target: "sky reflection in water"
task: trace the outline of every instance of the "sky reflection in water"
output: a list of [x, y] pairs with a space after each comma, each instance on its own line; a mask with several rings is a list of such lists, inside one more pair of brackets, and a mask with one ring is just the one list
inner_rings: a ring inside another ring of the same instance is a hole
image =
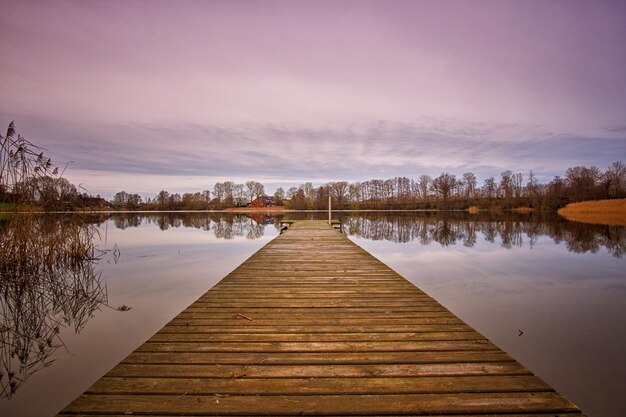
[[[428, 293], [568, 397], [592, 417], [624, 415], [626, 404], [620, 397], [625, 388], [626, 343], [623, 330], [626, 326], [626, 230], [618, 227], [588, 226], [551, 219], [511, 216], [496, 219], [463, 215], [444, 218], [414, 214], [338, 213], [350, 238]], [[277, 234], [278, 217], [227, 215], [216, 213], [155, 213], [103, 216], [91, 219], [100, 228], [99, 249], [109, 250], [95, 266], [106, 286], [109, 308], [102, 305], [77, 336], [71, 327], [61, 329], [60, 337], [65, 345], [53, 353], [54, 365], [32, 375], [11, 400], [0, 399], [0, 414], [16, 416], [46, 416], [57, 412], [224, 276]], [[324, 216], [290, 213], [289, 218]], [[132, 310], [124, 312], [114, 310], [121, 305], [131, 306]], [[110, 255], [115, 245], [121, 250], [119, 258]]]

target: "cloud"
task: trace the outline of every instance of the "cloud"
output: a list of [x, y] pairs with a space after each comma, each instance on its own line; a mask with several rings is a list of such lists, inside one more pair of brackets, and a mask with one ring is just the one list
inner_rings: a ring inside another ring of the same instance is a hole
[[[595, 165], [603, 169], [612, 162], [626, 157], [626, 138], [585, 137], [547, 132], [541, 133], [541, 128], [507, 124], [463, 123], [457, 120], [424, 120], [412, 123], [381, 121], [375, 123], [328, 126], [317, 129], [304, 126], [242, 124], [237, 126], [200, 125], [188, 123], [177, 125], [133, 124], [97, 125], [69, 124], [55, 121], [26, 118], [23, 123], [17, 122], [18, 130], [32, 141], [47, 148], [59, 166], [71, 160], [68, 172], [82, 172], [99, 185], [92, 187], [87, 179], [78, 181], [94, 192], [108, 192], [112, 187], [132, 191], [139, 178], [143, 191], [156, 192], [167, 183], [178, 189], [189, 191], [190, 184], [212, 187], [211, 181], [255, 179], [268, 184], [287, 186], [307, 181], [358, 180], [404, 176], [415, 178], [422, 174], [435, 176], [445, 171], [458, 175], [470, 171], [476, 173], [480, 180], [508, 169], [526, 174], [531, 170], [544, 182], [556, 175], [563, 175], [567, 167], [579, 165]], [[107, 176], [110, 185], [101, 191]]]

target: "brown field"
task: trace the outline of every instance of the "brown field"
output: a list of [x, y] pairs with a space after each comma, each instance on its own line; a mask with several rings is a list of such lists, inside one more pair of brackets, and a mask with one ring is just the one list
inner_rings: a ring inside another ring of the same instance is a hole
[[605, 200], [589, 201], [569, 204], [565, 207], [558, 210], [558, 214], [569, 220], [587, 223], [598, 224], [626, 226], [626, 199], [618, 199], [614, 200]]

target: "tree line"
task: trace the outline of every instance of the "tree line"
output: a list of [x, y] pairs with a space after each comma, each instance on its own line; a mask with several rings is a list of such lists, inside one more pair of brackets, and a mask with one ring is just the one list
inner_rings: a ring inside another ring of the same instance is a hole
[[[564, 176], [555, 176], [549, 183], [541, 184], [531, 170], [527, 175], [506, 170], [502, 172], [498, 178], [490, 176], [479, 185], [476, 174], [468, 171], [459, 176], [445, 172], [434, 178], [422, 174], [416, 179], [400, 177], [353, 182], [342, 181], [332, 182], [316, 187], [310, 182], [288, 189], [278, 188], [272, 197], [273, 204], [297, 210], [327, 210], [329, 197], [335, 209], [374, 209], [378, 210], [427, 209], [466, 209], [473, 206], [482, 209], [509, 209], [523, 207], [544, 210], [557, 209], [569, 203], [588, 200], [622, 198], [626, 197], [626, 168], [622, 162], [614, 162], [604, 172], [596, 167], [577, 166], [567, 169]], [[245, 206], [256, 198], [265, 197], [263, 184], [251, 180], [242, 185], [228, 181], [216, 183], [213, 189], [200, 192], [179, 194], [163, 190], [154, 198], [149, 198], [145, 201], [137, 194], [129, 194], [123, 191], [116, 194], [111, 203], [116, 208], [136, 209], [140, 207], [146, 209], [188, 209], [192, 210], [219, 209]]]
[[[626, 168], [622, 162], [614, 162], [604, 172], [596, 167], [579, 166], [568, 168], [563, 176], [556, 176], [547, 183], [540, 183], [532, 171], [526, 175], [508, 170], [502, 172], [498, 178], [491, 176], [479, 184], [475, 173], [467, 172], [459, 176], [445, 172], [434, 178], [422, 174], [416, 179], [401, 177], [353, 182], [342, 181], [332, 182], [316, 187], [310, 182], [285, 190], [280, 186], [271, 197], [272, 204], [298, 210], [327, 210], [329, 197], [334, 209], [371, 210], [444, 209], [466, 209], [473, 206], [482, 209], [507, 209], [526, 207], [542, 210], [553, 210], [574, 202], [589, 200], [626, 198]], [[258, 198], [266, 197], [264, 184], [252, 180], [241, 184], [229, 181], [215, 183], [213, 189], [180, 194], [162, 190], [152, 198], [143, 199], [139, 194], [119, 191], [108, 204], [117, 209], [172, 210], [217, 210], [234, 207], [243, 207]], [[37, 203], [49, 209], [62, 209], [105, 204], [99, 196], [93, 197], [77, 191], [76, 187], [63, 178], [44, 176], [33, 178], [26, 184], [14, 188], [20, 194], [22, 201]]]
[[502, 172], [498, 178], [492, 176], [485, 179], [483, 183], [479, 184], [476, 175], [470, 171], [459, 176], [445, 172], [434, 178], [427, 175], [421, 175], [416, 179], [397, 177], [389, 179], [374, 179], [366, 181], [350, 183], [346, 181], [331, 182], [319, 187], [314, 187], [310, 182], [289, 189], [285, 197], [288, 207], [294, 209], [327, 209], [329, 196], [334, 208], [342, 209], [466, 209], [473, 206], [483, 209], [501, 208], [506, 209], [525, 207], [547, 210], [561, 207], [569, 203], [587, 200], [622, 198], [626, 197], [626, 168], [622, 162], [614, 162], [604, 172], [595, 167], [578, 166], [567, 169], [564, 176], [555, 176], [549, 183], [541, 184], [531, 170], [527, 176], [507, 170]]
[[[140, 195], [135, 193], [131, 194], [124, 191], [116, 193], [110, 203], [114, 208], [134, 210], [140, 208], [150, 210], [202, 210], [219, 209], [245, 206], [256, 199], [265, 196], [265, 187], [261, 182], [251, 180], [241, 184], [230, 181], [219, 182], [214, 185], [213, 190], [207, 190], [191, 193], [171, 193], [163, 189], [153, 198], [148, 198], [144, 201]], [[279, 206], [283, 202], [275, 200]]]

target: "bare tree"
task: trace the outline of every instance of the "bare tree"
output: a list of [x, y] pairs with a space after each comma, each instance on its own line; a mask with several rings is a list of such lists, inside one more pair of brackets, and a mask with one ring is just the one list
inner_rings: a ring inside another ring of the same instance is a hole
[[157, 198], [157, 204], [162, 208], [163, 208], [168, 204], [169, 200], [169, 192], [164, 190], [161, 190], [158, 195]]
[[247, 198], [246, 188], [244, 184], [234, 184], [233, 189], [234, 201], [237, 206], [242, 206], [246, 204]]
[[626, 166], [621, 162], [613, 162], [604, 174], [602, 178], [605, 191], [608, 197], [613, 198], [618, 198], [623, 197], [626, 193]]
[[345, 181], [341, 181], [337, 182], [332, 182], [328, 184], [328, 187], [331, 195], [334, 200], [339, 207], [343, 206], [348, 195], [349, 187], [348, 183]]
[[213, 195], [216, 200], [221, 203], [224, 200], [225, 194], [224, 184], [219, 182], [214, 184], [214, 188]]
[[274, 194], [274, 199], [275, 204], [281, 206], [283, 205], [283, 201], [285, 198], [285, 192], [283, 188], [282, 187], [278, 187], [280, 188], [277, 188]]
[[523, 189], [523, 174], [521, 173], [516, 173], [512, 175], [513, 192], [514, 196], [519, 199], [522, 195]]
[[510, 199], [513, 195], [513, 174], [511, 170], [507, 170], [501, 173], [501, 178], [499, 188], [500, 195], [506, 199]]
[[484, 184], [482, 188], [483, 196], [490, 200], [494, 198], [495, 197], [497, 188], [495, 179], [492, 175], [492, 177], [489, 177], [484, 180]]
[[206, 190], [202, 191], [202, 196], [203, 198], [205, 203], [208, 204], [210, 201], [211, 197], [211, 193], [209, 190]]
[[601, 175], [599, 169], [595, 167], [576, 166], [572, 168], [568, 168], [566, 172], [566, 182], [570, 192], [571, 199], [575, 201], [580, 201], [590, 199], [597, 197], [597, 190]]
[[255, 181], [247, 181], [245, 184], [246, 188], [248, 192], [248, 196], [251, 203], [254, 199], [258, 198], [265, 193], [263, 184], [259, 182]]
[[350, 184], [348, 189], [349, 199], [351, 203], [356, 204], [360, 203], [362, 195], [361, 190], [361, 184], [360, 182], [356, 182]]
[[465, 193], [467, 198], [474, 198], [476, 195], [477, 180], [475, 174], [468, 172], [463, 174], [463, 182]]
[[234, 204], [234, 193], [235, 183], [232, 181], [227, 181], [223, 183], [224, 194], [224, 198], [223, 202], [226, 207], [232, 207]]
[[301, 186], [304, 192], [305, 197], [309, 205], [312, 205], [313, 201], [315, 201], [316, 197], [317, 190], [313, 185], [311, 182], [307, 182]]
[[432, 185], [432, 179], [430, 176], [426, 175], [420, 175], [420, 176], [418, 180], [418, 186], [420, 194], [421, 199], [427, 199]]
[[456, 179], [455, 175], [445, 172], [433, 180], [432, 184], [432, 188], [435, 193], [442, 198], [443, 201], [446, 202], [450, 196], [456, 185]]
[[532, 207], [538, 206], [541, 191], [541, 187], [537, 179], [532, 170], [529, 173], [528, 181], [525, 187], [525, 192], [524, 190], [526, 196], [529, 200]]

